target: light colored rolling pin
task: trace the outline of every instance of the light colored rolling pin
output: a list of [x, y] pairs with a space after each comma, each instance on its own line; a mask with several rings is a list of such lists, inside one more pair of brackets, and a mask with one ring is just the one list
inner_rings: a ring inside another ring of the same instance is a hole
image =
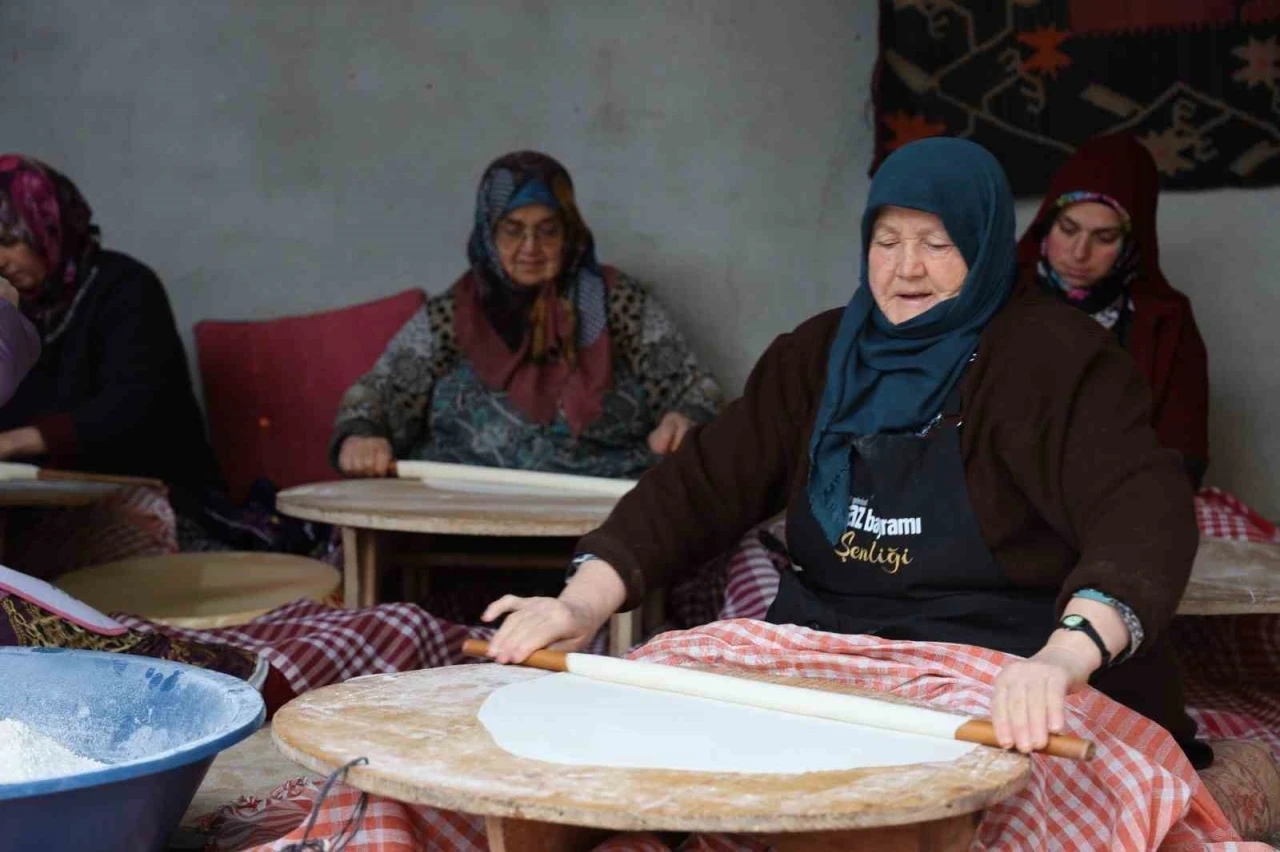
[[449, 486], [483, 485], [520, 487], [542, 489], [570, 494], [620, 498], [637, 485], [634, 480], [627, 480], [457, 464], [422, 461], [396, 461], [389, 474], [402, 479], [419, 479], [430, 485]]
[[149, 478], [46, 469], [29, 464], [9, 462], [0, 462], [0, 481], [53, 481], [84, 482], [125, 486], [165, 489], [165, 485], [161, 480]]
[[[992, 722], [915, 706], [887, 702], [859, 696], [758, 681], [686, 668], [639, 662], [612, 657], [541, 650], [535, 652], [521, 665], [645, 688], [660, 690], [808, 716], [999, 747]], [[1086, 761], [1094, 755], [1094, 743], [1068, 735], [1051, 735], [1041, 754]], [[479, 657], [488, 655], [488, 642], [470, 639], [463, 643], [463, 653]]]

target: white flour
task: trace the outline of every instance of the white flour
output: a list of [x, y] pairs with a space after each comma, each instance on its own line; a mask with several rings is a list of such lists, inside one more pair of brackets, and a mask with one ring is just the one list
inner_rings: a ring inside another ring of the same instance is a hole
[[0, 784], [18, 783], [78, 773], [104, 768], [105, 764], [76, 754], [53, 739], [20, 721], [9, 719], [0, 719]]

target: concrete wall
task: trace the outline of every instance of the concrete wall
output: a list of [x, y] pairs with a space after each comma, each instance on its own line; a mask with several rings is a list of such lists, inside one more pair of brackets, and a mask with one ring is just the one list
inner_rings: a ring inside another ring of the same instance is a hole
[[[642, 3], [529, 0], [430, 3], [425, 0], [6, 0], [0, 4], [0, 147], [43, 157], [73, 175], [94, 205], [108, 244], [151, 263], [166, 281], [183, 331], [201, 318], [257, 318], [336, 307], [417, 286], [440, 291], [462, 270], [475, 182], [488, 159], [520, 146], [547, 150], [569, 165], [604, 259], [650, 282], [728, 388], [738, 391], [754, 359], [773, 336], [814, 312], [844, 302], [856, 282], [858, 221], [871, 149], [868, 84], [875, 53], [875, 4], [869, 0], [668, 0]], [[1193, 298], [1213, 359], [1214, 480], [1234, 489], [1272, 515], [1280, 515], [1280, 447], [1268, 427], [1280, 417], [1274, 324], [1280, 316], [1280, 290], [1270, 279], [1280, 248], [1267, 234], [1280, 191], [1169, 196], [1163, 202], [1161, 233], [1169, 277]]]

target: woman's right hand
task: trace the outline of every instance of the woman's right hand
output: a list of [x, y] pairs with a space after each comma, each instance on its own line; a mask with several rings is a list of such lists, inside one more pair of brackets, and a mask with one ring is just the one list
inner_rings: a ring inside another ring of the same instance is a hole
[[535, 651], [546, 648], [564, 651], [578, 651], [585, 647], [626, 599], [626, 589], [616, 570], [604, 560], [590, 560], [583, 565], [558, 598], [505, 596], [489, 605], [480, 618], [487, 624], [506, 614], [506, 619], [490, 640], [488, 655], [498, 663], [520, 663]]
[[394, 461], [391, 443], [385, 438], [353, 435], [346, 438], [341, 445], [338, 461], [340, 471], [345, 475], [351, 477], [386, 477]]
[[20, 299], [20, 295], [18, 291], [7, 279], [0, 277], [0, 299], [7, 301], [15, 307], [19, 307]]
[[575, 606], [558, 598], [536, 597], [529, 598], [507, 595], [489, 605], [481, 617], [484, 622], [491, 622], [504, 615], [508, 617], [490, 641], [490, 656], [499, 663], [520, 663], [535, 651], [546, 648], [563, 651], [577, 651], [587, 646], [596, 633], [608, 618], [599, 621], [587, 608]]

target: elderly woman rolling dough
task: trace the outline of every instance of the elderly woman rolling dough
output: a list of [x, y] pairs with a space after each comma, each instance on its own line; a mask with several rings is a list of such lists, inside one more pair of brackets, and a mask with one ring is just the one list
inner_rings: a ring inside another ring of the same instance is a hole
[[542, 646], [580, 647], [614, 611], [635, 606], [647, 591], [730, 545], [745, 529], [785, 508], [795, 571], [785, 575], [767, 619], [824, 631], [975, 645], [1020, 655], [997, 677], [991, 711], [1002, 744], [1028, 751], [1064, 726], [1064, 696], [1088, 683], [1166, 727], [1197, 765], [1212, 758], [1184, 709], [1180, 675], [1165, 632], [1188, 577], [1198, 538], [1190, 489], [1176, 453], [1161, 448], [1153, 431], [1144, 379], [1110, 334], [1090, 318], [1031, 288], [1015, 292], [1014, 206], [1005, 176], [991, 154], [967, 140], [931, 139], [910, 144], [888, 157], [874, 178], [863, 219], [863, 283], [845, 308], [816, 316], [774, 342], [756, 365], [744, 394], [711, 423], [694, 430], [676, 453], [645, 476], [603, 526], [580, 541], [579, 570], [557, 599], [504, 597], [487, 608], [486, 620], [507, 616], [490, 647], [498, 662], [515, 662]]
[[570, 176], [558, 161], [536, 152], [518, 152], [499, 158], [486, 169], [479, 188], [473, 229], [467, 248], [470, 267], [449, 289], [435, 297], [395, 336], [371, 372], [345, 394], [337, 416], [330, 453], [337, 468], [348, 476], [384, 476], [395, 457], [621, 478], [635, 477], [680, 444], [691, 425], [711, 419], [720, 408], [720, 390], [712, 377], [700, 369], [686, 343], [655, 299], [624, 273], [597, 262], [593, 238], [578, 209]]

